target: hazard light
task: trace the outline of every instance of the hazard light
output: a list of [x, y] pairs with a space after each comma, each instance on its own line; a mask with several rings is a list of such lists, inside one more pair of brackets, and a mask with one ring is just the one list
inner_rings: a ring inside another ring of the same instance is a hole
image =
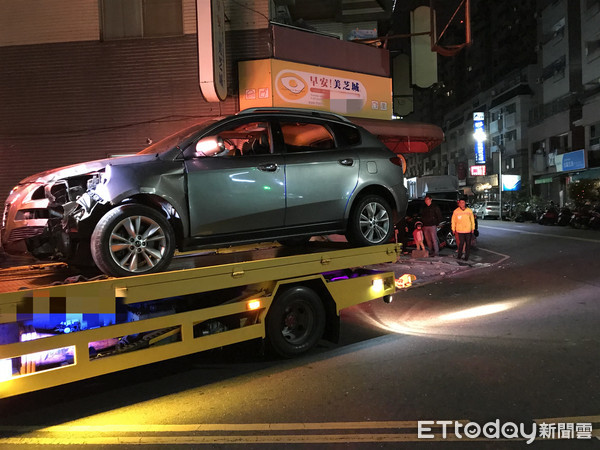
[[247, 303], [247, 309], [251, 311], [254, 310], [260, 309], [261, 307], [261, 302], [258, 300], [252, 300]]
[[380, 278], [379, 278], [372, 280], [372, 290], [376, 293], [382, 292], [383, 291], [385, 287], [384, 284], [384, 280]]

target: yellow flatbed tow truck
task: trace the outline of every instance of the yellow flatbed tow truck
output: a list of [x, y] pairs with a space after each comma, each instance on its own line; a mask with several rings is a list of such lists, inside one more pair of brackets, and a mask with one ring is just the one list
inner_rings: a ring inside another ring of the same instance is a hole
[[64, 275], [64, 265], [10, 268], [0, 271], [0, 399], [77, 381], [253, 339], [263, 339], [272, 350], [284, 357], [292, 357], [310, 350], [321, 338], [338, 341], [340, 311], [354, 305], [379, 298], [389, 302], [396, 291], [394, 273], [373, 270], [365, 267], [397, 261], [400, 248], [396, 243], [370, 247], [354, 248], [335, 246], [315, 248], [301, 254], [287, 254], [282, 250], [259, 250], [235, 252], [195, 258], [204, 262], [197, 264], [191, 256], [176, 261], [169, 272], [120, 278], [111, 278], [58, 283], [52, 279]]

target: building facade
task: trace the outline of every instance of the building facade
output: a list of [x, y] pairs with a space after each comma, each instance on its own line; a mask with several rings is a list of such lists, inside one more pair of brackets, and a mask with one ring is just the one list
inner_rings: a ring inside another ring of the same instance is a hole
[[[414, 167], [409, 168], [415, 175], [438, 174], [456, 174], [467, 192], [477, 199], [495, 198], [499, 195], [498, 173], [521, 177], [518, 193], [525, 197], [534, 195], [561, 205], [568, 202], [568, 184], [583, 178], [600, 179], [600, 36], [600, 0], [541, 0], [512, 17], [503, 17], [497, 10], [493, 20], [499, 23], [530, 23], [534, 19], [535, 41], [524, 40], [523, 45], [531, 42], [537, 58], [511, 59], [507, 52], [499, 53], [502, 42], [509, 44], [520, 34], [496, 38], [481, 49], [471, 47], [462, 56], [463, 73], [456, 67], [459, 58], [441, 63], [452, 70], [439, 70], [448, 80], [441, 90], [443, 116], [441, 122], [447, 140], [429, 155], [413, 157], [410, 162]], [[484, 114], [488, 139], [485, 143], [485, 173], [479, 169], [472, 175], [471, 167], [480, 165], [475, 160], [476, 144], [473, 137], [473, 115], [476, 111]], [[478, 17], [475, 11], [473, 41], [486, 40], [486, 28], [475, 24]], [[469, 82], [465, 82], [461, 92], [451, 89], [461, 72]], [[513, 8], [505, 2], [487, 2], [489, 8]], [[469, 74], [486, 69], [493, 75], [477, 76], [478, 84]], [[440, 92], [440, 86], [430, 89], [427, 100], [431, 101], [432, 92]], [[477, 56], [486, 51], [490, 54], [487, 58]], [[516, 27], [514, 31], [524, 32], [522, 27]], [[504, 68], [496, 66], [503, 59]], [[513, 47], [514, 55], [522, 55]], [[512, 72], [505, 71], [512, 63]], [[473, 86], [469, 92], [464, 86]]]
[[[379, 19], [389, 17], [392, 0], [369, 0], [358, 3], [327, 0], [224, 0], [227, 93], [223, 101], [206, 101], [199, 86], [199, 46], [209, 46], [210, 42], [198, 42], [198, 9], [206, 16], [211, 0], [81, 0], [74, 2], [59, 0], [0, 0], [0, 156], [3, 162], [0, 172], [0, 197], [5, 198], [12, 187], [24, 177], [47, 169], [139, 151], [149, 144], [205, 117], [216, 117], [239, 112], [238, 62], [271, 58], [389, 78], [389, 53], [385, 50], [343, 40], [353, 31], [376, 27]], [[314, 32], [318, 26], [332, 33]]]

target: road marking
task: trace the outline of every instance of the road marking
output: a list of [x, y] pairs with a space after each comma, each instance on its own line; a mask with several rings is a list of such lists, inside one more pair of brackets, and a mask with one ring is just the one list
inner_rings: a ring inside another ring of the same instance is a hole
[[[267, 436], [261, 435], [201, 436], [174, 436], [170, 437], [154, 436], [128, 437], [86, 437], [78, 438], [68, 437], [46, 438], [14, 438], [0, 439], [0, 445], [91, 445], [95, 446], [104, 445], [185, 445], [214, 444], [304, 444], [358, 443], [377, 442], [421, 442], [444, 441], [465, 441], [449, 434], [445, 439], [440, 438], [424, 439], [413, 434], [350, 434], [328, 435], [275, 435]], [[474, 438], [467, 441], [498, 441], [507, 439]], [[510, 439], [523, 441], [525, 439]]]
[[499, 230], [517, 233], [533, 235], [558, 238], [588, 242], [600, 243], [600, 239], [596, 239], [577, 237], [567, 236], [552, 234], [536, 232], [514, 229], [509, 229], [502, 227], [492, 227], [483, 225], [478, 227], [483, 228], [494, 230]]
[[[451, 432], [442, 437], [440, 424], [428, 424], [428, 432], [436, 432], [432, 438], [419, 437], [417, 432], [419, 421], [381, 421], [374, 422], [281, 423], [229, 424], [165, 424], [61, 425], [42, 428], [31, 426], [1, 426], [0, 431], [24, 434], [28, 433], [45, 434], [45, 437], [29, 436], [17, 436], [0, 438], [0, 446], [6, 445], [158, 445], [243, 444], [262, 444], [303, 443], [318, 444], [339, 443], [394, 442], [489, 441], [524, 441], [524, 438], [509, 439], [480, 437], [472, 439], [459, 438]], [[533, 419], [537, 423], [593, 423], [600, 426], [600, 416], [584, 416], [546, 419]], [[337, 430], [370, 430], [372, 433], [330, 433]], [[600, 428], [593, 428], [591, 435], [600, 440]], [[216, 431], [233, 434], [196, 434]], [[276, 434], [281, 431], [297, 431], [297, 434]], [[466, 425], [469, 420], [452, 421]], [[255, 434], [236, 434], [236, 432], [254, 432]], [[390, 433], [389, 429], [397, 429], [398, 433]], [[126, 434], [142, 432], [141, 436]], [[318, 434], [327, 430], [329, 434]]]
[[[33, 431], [44, 432], [154, 432], [227, 431], [279, 431], [302, 430], [383, 429], [398, 429], [417, 428], [419, 421], [379, 421], [377, 422], [334, 422], [312, 423], [271, 423], [227, 424], [132, 424], [92, 425], [60, 425], [41, 428], [32, 426], [14, 426], [0, 426], [0, 431], [6, 431], [29, 432]], [[465, 423], [469, 421], [459, 421]]]
[[500, 260], [493, 263], [493, 265], [496, 265], [501, 263], [510, 258], [510, 256], [484, 248], [478, 247], [478, 250], [486, 251], [487, 252], [501, 257], [501, 259]]

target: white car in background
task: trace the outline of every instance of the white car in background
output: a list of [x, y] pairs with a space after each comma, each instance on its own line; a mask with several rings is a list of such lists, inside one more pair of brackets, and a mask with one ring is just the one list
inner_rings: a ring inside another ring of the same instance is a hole
[[498, 219], [500, 216], [500, 205], [498, 201], [484, 201], [477, 206], [474, 210], [478, 217], [483, 219], [490, 218], [494, 218]]

